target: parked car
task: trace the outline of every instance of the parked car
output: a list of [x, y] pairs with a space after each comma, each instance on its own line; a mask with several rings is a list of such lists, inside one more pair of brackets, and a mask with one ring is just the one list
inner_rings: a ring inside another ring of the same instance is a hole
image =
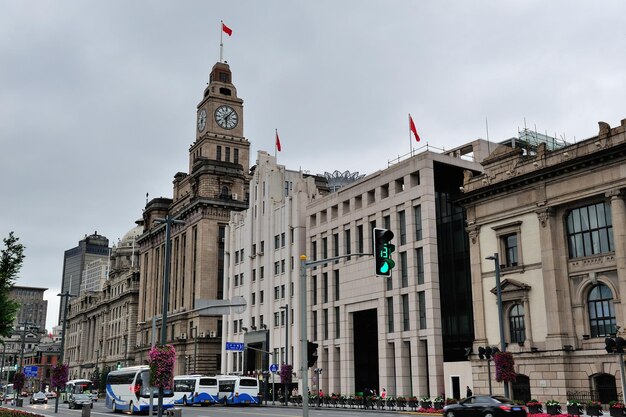
[[56, 393], [52, 391], [53, 392], [47, 392], [45, 393], [46, 397], [50, 400], [52, 399], [52, 400], [56, 398]]
[[80, 393], [78, 394], [73, 394], [68, 397], [68, 406], [70, 409], [79, 407], [89, 407], [93, 408], [93, 404], [91, 396], [88, 394]]
[[40, 392], [35, 393], [31, 396], [30, 400], [30, 404], [47, 404], [48, 400], [45, 393], [40, 391]]
[[445, 406], [443, 410], [444, 417], [481, 417], [485, 416], [502, 417], [527, 417], [527, 409], [524, 405], [515, 404], [514, 401], [502, 396], [490, 395], [476, 395], [468, 398], [458, 403]]

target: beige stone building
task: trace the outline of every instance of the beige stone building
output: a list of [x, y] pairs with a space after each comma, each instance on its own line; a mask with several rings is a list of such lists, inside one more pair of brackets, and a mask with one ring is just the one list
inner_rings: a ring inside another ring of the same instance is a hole
[[300, 269], [299, 256], [305, 252], [306, 235], [305, 220], [306, 205], [312, 200], [328, 193], [328, 186], [325, 178], [287, 169], [276, 163], [276, 158], [263, 151], [259, 151], [251, 182], [250, 206], [248, 210], [232, 213], [226, 241], [228, 250], [226, 282], [227, 298], [242, 296], [249, 302], [246, 311], [240, 314], [231, 314], [223, 323], [224, 340], [231, 342], [243, 342], [248, 348], [244, 351], [224, 351], [222, 358], [222, 373], [262, 375], [271, 363], [279, 365], [286, 363], [293, 365], [296, 376], [293, 380], [295, 387], [299, 379], [300, 347]]
[[65, 339], [64, 360], [69, 365], [69, 375], [71, 379], [79, 378], [96, 379], [96, 375], [100, 376], [102, 371], [114, 369], [120, 366], [130, 366], [141, 362], [141, 358], [136, 352], [136, 336], [135, 332], [139, 294], [139, 277], [138, 254], [136, 240], [144, 227], [137, 226], [128, 232], [112, 249], [108, 263], [109, 275], [102, 285], [102, 291], [87, 291], [74, 298], [70, 299], [67, 316], [67, 335]]
[[[474, 353], [479, 346], [500, 345], [500, 341], [494, 260], [485, 258], [498, 256], [503, 304], [502, 319], [507, 350], [513, 353], [518, 379], [511, 387], [511, 395], [517, 399], [556, 399], [563, 402], [568, 398], [598, 399], [606, 403], [622, 392], [619, 356], [606, 354], [604, 337], [623, 335], [622, 327], [626, 326], [626, 310], [621, 304], [621, 296], [626, 293], [626, 216], [624, 197], [626, 186], [626, 120], [622, 120], [621, 125], [613, 128], [601, 121], [598, 136], [564, 147], [554, 147], [550, 140], [518, 142], [515, 147], [500, 145], [484, 163], [484, 175], [466, 175], [461, 203], [467, 208], [467, 229], [470, 237], [475, 340]], [[485, 393], [488, 389], [488, 370], [486, 361], [471, 355], [474, 393]], [[493, 381], [494, 393], [503, 393], [503, 385]]]
[[164, 284], [164, 271], [166, 226], [155, 221], [167, 216], [181, 223], [171, 227], [171, 260], [169, 272], [169, 303], [167, 307], [166, 342], [175, 345], [177, 355], [174, 373], [215, 373], [220, 371], [222, 317], [211, 311], [197, 309], [208, 301], [224, 298], [225, 241], [226, 229], [231, 211], [243, 211], [248, 205], [249, 161], [249, 142], [243, 135], [243, 100], [238, 97], [229, 66], [222, 62], [214, 64], [209, 82], [197, 107], [196, 137], [189, 149], [189, 162], [188, 173], [178, 172], [173, 179], [173, 198], [155, 198], [148, 203], [143, 214], [145, 229], [137, 241], [140, 247], [141, 281], [137, 334], [140, 355], [145, 357], [152, 341], [152, 320], [156, 321], [156, 341], [161, 342], [161, 318], [163, 311]]
[[[321, 374], [312, 372], [311, 391], [321, 388], [328, 393], [354, 394], [367, 388], [379, 392], [383, 387], [392, 396], [435, 396], [444, 393], [459, 398], [471, 379], [471, 371], [464, 352], [473, 343], [473, 328], [468, 246], [462, 209], [454, 204], [463, 182], [463, 171], [481, 172], [479, 161], [488, 154], [487, 142], [479, 140], [445, 153], [426, 145], [415, 154], [324, 197], [313, 200], [306, 210], [307, 254], [310, 261], [355, 254], [308, 270], [308, 340], [318, 343], [316, 368], [321, 369]], [[391, 229], [394, 234], [395, 251], [392, 255], [396, 265], [390, 278], [375, 276], [373, 256], [356, 254], [372, 254], [373, 228]]]

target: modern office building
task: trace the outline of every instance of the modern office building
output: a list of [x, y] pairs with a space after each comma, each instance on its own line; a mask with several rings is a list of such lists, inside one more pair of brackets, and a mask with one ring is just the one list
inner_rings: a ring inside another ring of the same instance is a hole
[[[109, 255], [109, 242], [107, 238], [94, 232], [94, 234], [85, 237], [80, 241], [76, 247], [65, 251], [63, 264], [62, 281], [61, 287], [63, 292], [69, 291], [69, 293], [75, 296], [80, 294], [82, 278], [87, 265], [91, 262], [97, 260], [107, 260]], [[61, 324], [65, 307], [65, 298], [61, 299], [58, 324]]]
[[225, 241], [226, 229], [232, 211], [240, 211], [248, 208], [249, 158], [249, 142], [244, 136], [243, 100], [238, 97], [229, 65], [218, 61], [213, 67], [208, 84], [197, 107], [196, 137], [189, 149], [188, 173], [179, 172], [174, 177], [173, 198], [156, 198], [148, 202], [143, 213], [144, 231], [137, 241], [140, 248], [141, 280], [137, 343], [142, 346], [141, 353], [145, 358], [152, 336], [152, 319], [156, 320], [158, 343], [163, 339], [161, 335], [164, 293], [164, 264], [166, 257], [166, 225], [158, 220], [172, 219], [177, 221], [170, 228], [169, 285], [165, 342], [174, 344], [177, 354], [175, 373], [180, 374], [188, 372], [217, 373], [221, 366], [221, 347], [222, 312], [215, 309], [198, 309], [216, 300], [224, 300]]
[[[626, 118], [617, 128], [600, 121], [598, 135], [568, 146], [555, 147], [543, 140], [534, 145], [527, 140], [499, 147], [483, 162], [483, 175], [466, 175], [460, 200], [467, 211], [467, 228], [470, 238], [472, 289], [474, 297], [474, 353], [481, 347], [505, 344], [513, 356], [517, 378], [510, 386], [511, 397], [522, 400], [533, 398], [540, 400], [596, 399], [605, 404], [618, 398], [618, 392], [623, 392], [620, 369], [621, 355], [606, 354], [605, 337], [625, 336], [626, 310], [620, 303], [626, 292], [626, 209], [624, 199], [626, 187]], [[486, 393], [495, 368], [474, 354], [471, 359], [474, 393]], [[504, 385], [493, 380], [493, 393], [503, 394]], [[503, 306], [499, 310], [497, 301], [498, 280]], [[504, 341], [500, 335], [501, 322]]]
[[247, 302], [247, 308], [243, 313], [226, 315], [222, 327], [225, 341], [246, 343], [246, 351], [224, 351], [222, 357], [221, 372], [260, 376], [272, 364], [291, 364], [296, 374], [295, 383], [299, 377], [300, 346], [299, 342], [301, 338], [299, 322], [300, 306], [300, 255], [305, 253], [306, 236], [305, 219], [306, 206], [311, 201], [329, 192], [326, 178], [288, 169], [276, 163], [276, 158], [263, 151], [259, 151], [251, 180], [249, 209], [231, 214], [226, 240], [226, 294], [226, 298], [243, 297]]
[[[419, 152], [336, 192], [311, 201], [306, 209], [307, 255], [311, 261], [346, 255], [351, 256], [307, 270], [308, 339], [318, 344], [317, 372], [312, 375], [312, 389], [351, 395], [367, 388], [379, 391], [383, 388], [392, 396], [433, 396], [441, 394], [458, 398], [472, 375], [464, 352], [474, 341], [469, 252], [462, 209], [453, 202], [462, 187], [464, 170], [478, 174], [483, 169], [478, 162], [488, 154], [488, 141], [477, 140], [459, 148], [440, 153], [434, 148], [423, 147]], [[375, 276], [372, 241], [374, 227], [393, 230], [395, 250], [392, 256], [396, 264], [389, 278]]]
[[109, 263], [109, 259], [98, 259], [88, 263], [85, 267], [81, 284], [81, 294], [90, 291], [101, 291], [104, 284], [108, 276]]

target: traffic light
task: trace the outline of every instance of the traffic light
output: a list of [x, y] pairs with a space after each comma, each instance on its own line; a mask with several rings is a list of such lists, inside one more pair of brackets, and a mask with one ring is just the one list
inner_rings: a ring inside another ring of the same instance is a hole
[[318, 357], [317, 352], [318, 344], [310, 341], [307, 341], [307, 363], [308, 367], [312, 367], [316, 362]]
[[494, 347], [490, 346], [482, 347], [482, 346], [478, 348], [478, 354], [480, 359], [486, 359], [488, 360], [494, 355], [500, 351], [497, 347], [493, 346]]
[[387, 277], [391, 276], [391, 269], [395, 266], [395, 262], [390, 258], [395, 249], [395, 245], [391, 244], [391, 240], [394, 236], [394, 233], [388, 229], [374, 228], [374, 242], [375, 270], [375, 275]]

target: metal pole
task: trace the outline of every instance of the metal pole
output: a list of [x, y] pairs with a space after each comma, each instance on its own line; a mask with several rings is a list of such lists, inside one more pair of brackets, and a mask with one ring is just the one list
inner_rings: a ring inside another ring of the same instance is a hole
[[[67, 312], [68, 308], [69, 298], [72, 297], [68, 290], [60, 294], [57, 295], [61, 297], [61, 300], [64, 306], [63, 318], [62, 331], [61, 343], [59, 359], [59, 365], [62, 366], [64, 362], [64, 351], [66, 331]], [[60, 394], [57, 388], [57, 394], [55, 400], [55, 413], [58, 413], [59, 398]]]
[[[502, 294], [500, 277], [500, 273], [499, 254], [495, 252], [493, 256], [495, 264], [495, 273], [497, 294], [498, 312], [499, 326], [499, 330], [501, 346], [501, 351], [506, 353], [506, 345], [504, 333], [503, 314], [502, 298]], [[504, 387], [504, 396], [509, 398], [509, 387], [508, 382], [504, 381], [503, 383]]]
[[[288, 340], [289, 332], [289, 304], [285, 304], [285, 316], [286, 320], [285, 327], [285, 366], [288, 366], [289, 362], [289, 338]], [[285, 406], [289, 405], [288, 404], [289, 385], [288, 384], [287, 379], [285, 379], [284, 388], [284, 392]]]
[[275, 374], [276, 373], [272, 372], [272, 405], [275, 405]]
[[196, 326], [191, 330], [195, 330], [194, 343], [194, 374], [198, 373], [197, 372], [197, 349], [198, 327]]
[[619, 357], [619, 368], [620, 372], [622, 375], [622, 402], [623, 400], [625, 405], [626, 403], [626, 375], [624, 375], [624, 354], [620, 352]]
[[300, 332], [301, 350], [300, 354], [302, 386], [302, 397], [303, 417], [308, 417], [309, 413], [308, 400], [309, 402], [308, 391], [308, 361], [307, 363], [308, 354], [307, 333], [308, 335], [307, 320], [307, 301], [306, 268], [306, 255], [300, 255], [300, 279], [301, 283], [300, 294], [300, 323], [301, 321]]
[[489, 390], [489, 395], [492, 395], [492, 385], [491, 374], [490, 365], [491, 359], [487, 359], [488, 367], [488, 372]]
[[17, 372], [18, 372], [23, 369], [24, 351], [25, 347], [25, 343], [26, 325], [28, 322], [25, 321], [21, 323], [22, 325], [22, 329], [21, 348], [19, 366], [16, 371]]
[[[156, 316], [152, 316], [152, 324], [151, 345], [151, 349], [152, 347], [153, 349], [156, 344]], [[153, 407], [154, 395], [152, 387], [150, 387], [150, 397], [149, 399], [150, 403], [149, 412], [149, 416], [153, 416]]]

